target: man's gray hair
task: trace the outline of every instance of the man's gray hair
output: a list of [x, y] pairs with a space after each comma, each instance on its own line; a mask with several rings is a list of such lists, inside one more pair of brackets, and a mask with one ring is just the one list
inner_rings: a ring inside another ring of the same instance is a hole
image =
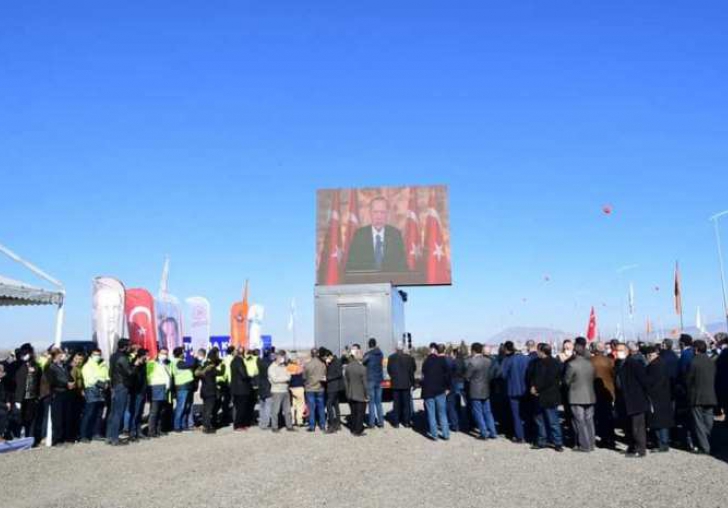
[[639, 348], [638, 344], [634, 341], [630, 341], [628, 342], [627, 343], [627, 347], [630, 353], [635, 353], [639, 352]]

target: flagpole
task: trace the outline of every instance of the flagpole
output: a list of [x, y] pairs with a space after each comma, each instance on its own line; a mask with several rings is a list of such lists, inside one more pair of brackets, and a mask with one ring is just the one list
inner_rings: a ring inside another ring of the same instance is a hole
[[727, 330], [728, 332], [728, 300], [726, 292], [726, 284], [724, 268], [720, 234], [718, 220], [721, 216], [728, 215], [728, 210], [727, 210], [714, 215], [709, 219], [713, 221], [719, 258], [719, 262], [721, 275], [722, 293], [723, 298], [724, 312], [726, 320]]

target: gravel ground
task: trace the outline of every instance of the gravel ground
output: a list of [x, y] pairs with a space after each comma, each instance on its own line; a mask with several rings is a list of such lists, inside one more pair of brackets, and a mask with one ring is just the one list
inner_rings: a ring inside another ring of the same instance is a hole
[[431, 442], [412, 430], [387, 428], [368, 432], [366, 437], [354, 438], [347, 432], [331, 435], [303, 432], [274, 434], [256, 429], [240, 434], [225, 428], [213, 436], [196, 433], [174, 435], [125, 447], [111, 448], [101, 443], [29, 451], [0, 456], [1, 504], [3, 508], [38, 507], [135, 507], [327, 507], [471, 507], [475, 506], [532, 507], [693, 507], [708, 508], [725, 506], [728, 490], [728, 462], [713, 457], [697, 456], [679, 451], [652, 455], [642, 460], [628, 460], [618, 453], [599, 450], [588, 456], [567, 451], [559, 455], [552, 450], [533, 451], [523, 445], [515, 445], [503, 439], [482, 442], [460, 433], [447, 442]]

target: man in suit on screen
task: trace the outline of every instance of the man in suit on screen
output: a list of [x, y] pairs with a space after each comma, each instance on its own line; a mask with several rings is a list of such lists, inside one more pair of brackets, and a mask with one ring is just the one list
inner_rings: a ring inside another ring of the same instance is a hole
[[401, 232], [395, 227], [387, 224], [389, 213], [389, 204], [385, 197], [377, 196], [370, 203], [371, 224], [360, 228], [356, 231], [350, 247], [346, 267], [346, 272], [408, 272], [404, 243]]

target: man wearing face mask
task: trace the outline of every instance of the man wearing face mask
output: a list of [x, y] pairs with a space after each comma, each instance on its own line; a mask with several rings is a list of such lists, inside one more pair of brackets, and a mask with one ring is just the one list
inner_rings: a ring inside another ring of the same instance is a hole
[[147, 381], [149, 388], [151, 404], [150, 409], [148, 431], [149, 437], [156, 438], [161, 436], [162, 424], [162, 413], [164, 406], [168, 404], [171, 382], [171, 375], [169, 357], [167, 348], [161, 348], [155, 361], [147, 363]]
[[651, 410], [648, 395], [648, 383], [645, 366], [639, 356], [639, 349], [636, 343], [630, 343], [629, 347], [623, 344], [618, 345], [617, 355], [620, 362], [617, 372], [617, 383], [623, 402], [625, 413], [628, 419], [626, 431], [628, 442], [628, 449], [626, 453], [627, 458], [643, 458], [646, 454], [646, 413]]
[[34, 350], [31, 345], [26, 343], [22, 345], [18, 352], [18, 364], [14, 378], [15, 391], [12, 397], [14, 409], [19, 415], [21, 428], [24, 432], [25, 437], [34, 437], [36, 446], [40, 440], [41, 430], [40, 420], [42, 420], [39, 404], [40, 386], [42, 370], [35, 358]]
[[109, 384], [109, 377], [108, 370], [102, 358], [100, 349], [94, 349], [81, 370], [83, 379], [85, 401], [81, 426], [81, 442], [90, 443], [94, 436], [100, 429], [106, 391]]

